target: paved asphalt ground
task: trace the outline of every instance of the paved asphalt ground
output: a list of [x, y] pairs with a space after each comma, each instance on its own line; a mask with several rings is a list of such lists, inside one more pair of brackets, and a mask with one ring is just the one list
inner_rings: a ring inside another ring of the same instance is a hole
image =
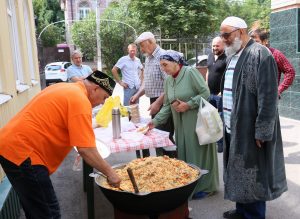
[[[279, 198], [273, 201], [267, 202], [267, 214], [266, 219], [300, 219], [300, 128], [300, 121], [288, 119], [281, 117], [281, 127], [284, 145], [284, 149], [288, 187], [289, 190]], [[63, 219], [87, 219], [87, 214], [86, 195], [83, 191], [82, 175], [82, 171], [73, 171], [72, 167], [76, 154], [73, 150], [59, 168], [51, 177], [59, 200]], [[218, 193], [213, 196], [206, 198], [202, 200], [190, 201], [188, 206], [191, 208], [190, 215], [193, 219], [221, 219], [223, 212], [234, 208], [234, 203], [223, 199], [224, 191], [222, 177], [223, 159], [222, 154], [218, 154], [220, 181], [220, 185]], [[100, 219], [113, 219], [113, 209], [109, 201], [105, 198], [100, 190], [94, 184], [95, 194], [95, 218]], [[106, 160], [111, 164], [127, 162], [135, 158], [135, 152], [120, 153], [112, 154]], [[149, 100], [143, 96], [140, 101], [140, 110], [142, 115], [147, 116], [147, 109], [149, 105]], [[114, 94], [123, 96], [122, 89], [118, 86]], [[24, 214], [22, 211], [20, 219], [25, 219]], [[154, 155], [154, 151], [151, 151], [151, 155]]]

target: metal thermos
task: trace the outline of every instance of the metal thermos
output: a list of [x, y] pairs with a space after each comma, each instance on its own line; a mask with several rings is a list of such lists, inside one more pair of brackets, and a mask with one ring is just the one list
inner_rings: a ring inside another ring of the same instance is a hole
[[120, 112], [119, 108], [113, 108], [112, 111], [112, 127], [113, 135], [113, 139], [117, 139], [121, 137], [121, 127], [120, 116]]

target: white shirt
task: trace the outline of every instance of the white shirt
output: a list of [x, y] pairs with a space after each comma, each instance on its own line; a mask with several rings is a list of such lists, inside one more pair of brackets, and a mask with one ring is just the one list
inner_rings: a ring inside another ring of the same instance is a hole
[[143, 65], [141, 63], [140, 59], [136, 57], [133, 59], [128, 55], [126, 56], [121, 57], [115, 65], [115, 66], [121, 70], [122, 76], [122, 81], [128, 84], [129, 88], [131, 89], [135, 87], [138, 89], [139, 88], [141, 83], [139, 75], [139, 71], [143, 69]]

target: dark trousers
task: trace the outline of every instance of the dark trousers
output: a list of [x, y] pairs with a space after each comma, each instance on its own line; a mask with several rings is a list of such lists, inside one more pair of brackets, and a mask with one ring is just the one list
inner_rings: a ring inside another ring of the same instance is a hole
[[217, 108], [219, 113], [222, 113], [223, 109], [222, 96], [218, 96], [218, 95], [211, 94], [209, 97], [209, 103], [215, 107], [216, 108]]
[[[264, 201], [255, 201], [257, 202], [247, 203], [236, 203], [236, 211], [240, 214], [246, 219], [265, 219], [266, 207], [266, 202]], [[229, 132], [228, 134], [225, 128], [225, 136], [226, 147], [227, 147], [224, 153], [226, 153], [225, 157], [228, 157], [229, 155], [230, 142], [231, 136]], [[228, 163], [227, 159], [224, 164], [225, 165], [227, 165], [227, 161]]]
[[0, 157], [0, 163], [9, 180], [12, 185], [18, 196], [22, 206], [25, 212], [26, 218], [31, 219], [57, 219], [61, 218], [60, 209], [58, 201], [51, 181], [49, 175], [49, 173], [46, 167], [41, 165], [31, 165], [31, 161], [28, 157], [20, 166], [18, 166], [1, 156]]
[[255, 201], [257, 202], [249, 203], [236, 203], [236, 209], [239, 214], [244, 215], [242, 216], [246, 219], [265, 219], [266, 207], [266, 202], [264, 201]]
[[[172, 117], [172, 115], [171, 114], [166, 124], [161, 125], [156, 127], [157, 129], [169, 132], [169, 138], [175, 145], [175, 142], [173, 138], [174, 132], [174, 125]], [[165, 154], [163, 148], [156, 148], [156, 152], [157, 156], [161, 156]], [[150, 156], [150, 152], [149, 149], [143, 149], [142, 151], [143, 157], [146, 157]], [[156, 98], [150, 98], [150, 104], [151, 104], [156, 101], [158, 97], [154, 97]], [[151, 116], [153, 120], [156, 114]]]

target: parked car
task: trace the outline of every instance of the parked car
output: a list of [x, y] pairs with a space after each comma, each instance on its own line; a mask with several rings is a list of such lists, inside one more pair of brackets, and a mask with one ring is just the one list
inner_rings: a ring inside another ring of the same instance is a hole
[[45, 75], [46, 83], [47, 87], [50, 83], [65, 82], [68, 80], [66, 69], [71, 65], [73, 65], [69, 62], [52, 62], [54, 63], [50, 63], [45, 66]]
[[201, 55], [197, 57], [198, 61], [197, 59], [197, 66], [196, 63], [196, 57], [194, 57], [188, 60], [187, 63], [189, 66], [196, 67], [200, 67], [200, 66], [202, 67], [207, 66], [207, 62], [208, 56], [206, 55]]
[[187, 63], [190, 66], [197, 68], [198, 70], [206, 81], [207, 71], [207, 62], [208, 56], [206, 55], [201, 55], [197, 57], [197, 65], [196, 62], [196, 57], [194, 57], [188, 60]]

